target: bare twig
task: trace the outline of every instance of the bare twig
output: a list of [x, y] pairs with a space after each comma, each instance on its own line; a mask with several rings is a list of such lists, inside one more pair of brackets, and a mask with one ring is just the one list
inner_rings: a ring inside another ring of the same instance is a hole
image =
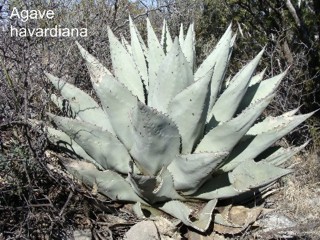
[[60, 218], [61, 217], [70, 201], [73, 196], [73, 191], [70, 191], [70, 192], [67, 199], [65, 203], [61, 209], [59, 213]]

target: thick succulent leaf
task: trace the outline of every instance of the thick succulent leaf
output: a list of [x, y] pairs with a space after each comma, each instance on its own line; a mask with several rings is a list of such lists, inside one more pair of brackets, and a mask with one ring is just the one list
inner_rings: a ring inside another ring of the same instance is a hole
[[138, 195], [149, 203], [153, 204], [157, 202], [163, 202], [171, 200], [183, 200], [184, 198], [178, 194], [174, 187], [173, 179], [172, 176], [168, 170], [163, 169], [158, 176], [147, 176], [141, 175], [129, 174], [129, 180], [133, 188]]
[[128, 182], [121, 176], [115, 172], [109, 170], [105, 171], [99, 171], [93, 164], [81, 161], [67, 161], [69, 162], [64, 162], [64, 166], [77, 178], [81, 180], [86, 184], [92, 187], [102, 194], [103, 194], [115, 201], [140, 202], [145, 203], [145, 201], [138, 196], [134, 191]]
[[134, 142], [133, 146], [130, 152], [141, 172], [145, 174], [154, 176], [164, 167], [168, 166], [175, 156], [179, 153], [180, 147], [180, 136], [177, 128], [173, 121], [163, 114], [152, 109], [148, 106], [139, 102], [132, 115], [133, 132]]
[[180, 155], [176, 157], [168, 167], [168, 169], [172, 174], [174, 181], [174, 186], [178, 191], [182, 191], [184, 195], [188, 195], [192, 194], [207, 180], [209, 176], [228, 154], [228, 152], [215, 153], [210, 152], [206, 153], [200, 153], [184, 155]]
[[[237, 38], [237, 31], [232, 37], [230, 42], [230, 46], [231, 48], [232, 49], [234, 45]], [[229, 60], [230, 60], [231, 54], [230, 52], [229, 56]]]
[[161, 44], [163, 49], [165, 53], [168, 53], [170, 50], [173, 44], [173, 43], [168, 26], [166, 21], [164, 18], [163, 23], [163, 25], [161, 39], [160, 45]]
[[121, 173], [128, 173], [130, 170], [130, 163], [131, 159], [126, 149], [122, 144], [117, 138], [107, 131], [103, 131], [101, 128], [91, 124], [73, 119], [62, 117], [56, 116], [52, 114], [48, 114], [50, 118], [54, 121], [58, 128], [60, 129], [72, 138], [76, 142], [97, 162], [105, 169], [110, 169], [115, 170]]
[[212, 69], [203, 78], [198, 80], [178, 94], [173, 98], [169, 105], [168, 110], [169, 115], [177, 125], [182, 139], [182, 153], [185, 154], [191, 153], [195, 145], [199, 139], [203, 137], [204, 130], [207, 113], [210, 94], [210, 90], [209, 88], [212, 75]]
[[191, 208], [190, 208], [185, 204], [179, 201], [170, 201], [165, 203], [161, 206], [159, 208], [163, 211], [176, 218], [181, 220], [184, 224], [193, 228], [201, 232], [203, 232], [207, 230], [212, 220], [213, 211], [217, 203], [217, 199], [211, 199], [198, 214], [197, 216], [191, 216], [195, 218], [195, 220], [190, 218], [193, 211]]
[[156, 204], [152, 206], [140, 203], [140, 202], [135, 203], [137, 204], [132, 205], [132, 209], [134, 213], [138, 218], [142, 219], [146, 218], [153, 219], [157, 221], [160, 218], [158, 217], [162, 218], [163, 214], [163, 212], [159, 209], [155, 208], [158, 206]]
[[105, 67], [93, 56], [89, 53], [76, 41], [77, 42], [75, 42], [79, 49], [81, 55], [84, 59], [88, 68], [90, 75], [92, 81], [96, 81], [102, 76], [106, 74], [112, 75], [109, 70]]
[[294, 109], [283, 114], [281, 115], [285, 117], [290, 117], [294, 115], [299, 111], [300, 107], [299, 107], [295, 109]]
[[[220, 39], [215, 47], [208, 57], [204, 60], [202, 64], [200, 65], [195, 74], [195, 80], [197, 80], [202, 77], [211, 69], [215, 66], [217, 66], [218, 61], [219, 62], [223, 62], [222, 60], [223, 59], [227, 60], [229, 57], [232, 34], [231, 24], [227, 29], [226, 31]], [[217, 77], [216, 80], [223, 80], [224, 73], [227, 66], [227, 63], [225, 63], [218, 68], [216, 69], [221, 77]], [[213, 83], [219, 85], [221, 85], [218, 83]]]
[[138, 31], [131, 18], [130, 16], [129, 19], [130, 25], [131, 43], [132, 55], [135, 63], [139, 72], [141, 78], [144, 83], [147, 89], [148, 87], [148, 71], [145, 57], [142, 45], [140, 40]]
[[247, 136], [247, 140], [242, 142], [238, 145], [236, 147], [231, 153], [227, 160], [226, 159], [227, 164], [222, 167], [222, 170], [227, 172], [233, 169], [237, 166], [242, 162], [246, 160], [254, 159], [261, 153], [282, 137], [292, 130], [301, 123], [311, 116], [314, 112], [308, 114], [289, 117], [287, 117], [285, 122], [281, 122], [281, 125], [278, 125], [270, 130], [270, 129], [266, 128], [266, 131], [259, 134], [255, 136]]
[[211, 86], [211, 95], [209, 105], [209, 110], [211, 110], [215, 102], [222, 83], [224, 78], [225, 73], [227, 68], [229, 58], [230, 58], [232, 32], [231, 25], [230, 25], [224, 34], [219, 41], [214, 49], [208, 57], [204, 61], [197, 70], [194, 77], [195, 81], [203, 77], [210, 69], [214, 68], [214, 73], [212, 77]]
[[221, 199], [230, 198], [236, 196], [237, 196], [241, 193], [235, 189], [231, 184], [229, 178], [228, 173], [222, 173], [222, 174], [215, 176], [213, 176], [206, 181], [192, 196], [194, 198], [209, 200], [214, 199]]
[[[229, 63], [232, 55], [233, 49], [237, 36], [237, 31], [232, 37], [230, 41], [230, 44], [229, 48], [230, 46], [229, 50], [229, 54], [227, 59], [227, 63]], [[221, 94], [221, 90], [220, 88], [220, 92]], [[225, 71], [227, 70], [226, 68]]]
[[276, 181], [274, 181], [270, 183], [261, 187], [253, 189], [251, 189], [251, 191], [242, 192], [242, 193], [232, 198], [233, 203], [236, 204], [243, 204], [248, 203], [248, 200], [252, 199], [252, 200], [257, 198], [258, 197], [264, 198], [268, 197], [268, 192], [269, 192], [271, 187], [273, 186]]
[[[133, 25], [135, 29], [136, 34], [139, 41], [141, 47], [145, 55], [147, 52], [147, 48], [139, 32], [137, 27], [133, 24]], [[132, 24], [133, 22], [133, 21], [130, 15], [129, 16], [129, 23], [131, 18], [131, 20]], [[131, 28], [131, 25], [130, 26]]]
[[124, 86], [120, 82], [116, 81], [113, 77], [106, 75], [101, 83], [97, 84], [95, 88], [104, 109], [108, 114], [110, 120], [114, 130], [116, 132], [117, 136], [128, 149], [130, 149], [133, 143], [132, 126], [130, 120], [130, 114], [132, 110], [136, 105], [137, 101], [137, 98], [131, 94], [131, 92]]
[[213, 116], [216, 121], [221, 122], [230, 120], [235, 114], [240, 103], [247, 90], [250, 80], [263, 54], [264, 50], [262, 50], [256, 57], [239, 71], [234, 77], [231, 81], [228, 87], [220, 96], [214, 105], [211, 111], [208, 116], [209, 121]]
[[288, 169], [283, 169], [264, 162], [256, 162], [252, 160], [247, 160], [238, 165], [233, 171], [229, 173], [229, 178], [232, 185], [236, 190], [240, 192], [244, 192], [248, 191], [252, 189], [258, 188], [268, 184], [278, 179], [287, 174], [292, 173], [292, 170]]
[[231, 76], [228, 76], [223, 83], [223, 85], [221, 87], [221, 92], [225, 90], [229, 85], [231, 81]]
[[184, 46], [184, 32], [183, 25], [181, 22], [179, 33], [179, 40], [180, 46]]
[[69, 136], [65, 133], [59, 130], [49, 127], [47, 127], [48, 137], [48, 139], [51, 143], [60, 148], [64, 148], [68, 150], [71, 154], [72, 155], [76, 154], [75, 155], [79, 156], [84, 159], [89, 161], [99, 168], [99, 169], [103, 169], [103, 167], [88, 155], [83, 148], [79, 145]]
[[282, 147], [264, 159], [261, 160], [261, 162], [263, 162], [271, 164], [275, 166], [279, 166], [286, 162], [288, 160], [294, 155], [298, 152], [305, 148], [305, 147], [309, 142], [309, 141], [304, 144], [298, 147], [290, 148], [284, 148]]
[[130, 150], [132, 143], [131, 129], [131, 125], [129, 115], [132, 110], [136, 105], [137, 98], [122, 84], [113, 77], [111, 73], [100, 64], [97, 60], [78, 44], [81, 53], [86, 62], [90, 75], [92, 84], [100, 100], [104, 110], [108, 116], [114, 131], [119, 138], [125, 145]]
[[81, 118], [75, 114], [70, 105], [68, 100], [60, 96], [54, 95], [56, 94], [51, 94], [50, 98], [53, 103], [62, 111], [65, 115], [66, 116], [80, 120]]
[[[91, 78], [93, 86], [100, 100], [104, 110], [108, 115], [113, 128], [117, 136], [128, 149], [130, 149], [132, 145], [132, 139], [131, 128], [132, 128], [129, 116], [132, 110], [137, 104], [137, 98], [121, 83], [115, 79], [112, 75], [106, 74], [102, 74], [98, 76], [100, 77]], [[91, 67], [88, 63], [88, 68], [91, 69]], [[91, 70], [94, 71], [94, 68]]]
[[257, 163], [252, 160], [247, 160], [236, 167], [233, 171], [228, 173], [226, 172], [217, 176], [213, 176], [204, 183], [196, 193], [194, 193], [192, 197], [202, 199], [207, 199], [207, 200], [215, 198], [220, 199], [235, 197], [240, 196], [240, 195], [253, 189], [257, 189], [270, 183], [271, 183], [279, 178], [292, 172], [292, 170], [284, 169], [276, 167], [268, 163], [259, 162]]
[[144, 93], [143, 86], [137, 67], [129, 53], [128, 53], [124, 47], [114, 35], [110, 28], [108, 28], [108, 36], [110, 44], [110, 50], [113, 68], [116, 77], [118, 81], [122, 82], [135, 96], [137, 96], [140, 101], [145, 102], [145, 98]]
[[[259, 85], [257, 90], [254, 95], [251, 101], [252, 102], [253, 102], [259, 99], [263, 98], [268, 95], [276, 91], [282, 80], [286, 75], [288, 71], [289, 70], [287, 70], [282, 73], [271, 78], [262, 81], [257, 85]], [[246, 96], [250, 95], [251, 94], [247, 92]]]
[[152, 100], [153, 92], [157, 84], [157, 77], [161, 63], [162, 63], [165, 56], [164, 52], [160, 43], [154, 31], [148, 18], [147, 17], [147, 21], [148, 49], [147, 59], [148, 63], [149, 83], [149, 89], [148, 102], [149, 106]]
[[131, 46], [122, 34], [121, 35], [121, 41], [122, 45], [126, 48], [127, 52], [132, 56], [133, 55], [132, 52], [132, 47]]
[[263, 79], [264, 75], [266, 71], [266, 68], [264, 68], [263, 71], [262, 71], [251, 78], [249, 85], [249, 87], [250, 87], [261, 82]]
[[280, 84], [282, 79], [284, 78], [287, 72], [287, 71], [284, 72], [271, 78], [265, 80], [249, 87], [238, 108], [238, 111], [240, 111], [254, 102], [271, 94], [272, 93], [274, 93]]
[[[57, 94], [52, 94], [50, 95], [50, 99], [62, 112], [64, 108], [64, 107], [65, 103], [64, 105], [63, 98], [56, 95]], [[70, 114], [72, 114], [72, 110], [70, 108]]]
[[249, 130], [246, 135], [257, 135], [262, 133], [267, 132], [282, 125], [286, 125], [293, 120], [291, 119], [294, 118], [294, 114], [298, 111], [299, 108], [292, 110], [283, 114], [280, 116], [275, 117], [271, 116], [266, 117], [263, 121], [257, 123], [252, 127]]
[[196, 59], [195, 52], [195, 47], [194, 28], [194, 23], [190, 24], [183, 46], [182, 44], [181, 46], [182, 50], [185, 56], [188, 63], [189, 63], [193, 71], [195, 64], [195, 57]]
[[166, 56], [163, 61], [159, 69], [157, 76], [157, 84], [153, 87], [155, 87], [150, 93], [150, 102], [147, 104], [157, 109], [162, 112], [166, 113], [169, 103], [177, 94], [190, 85], [193, 81], [193, 75], [191, 67], [188, 63], [181, 49], [177, 37], [170, 51]]
[[[179, 37], [173, 43], [165, 20], [160, 44], [148, 19], [148, 50], [137, 29], [129, 16], [131, 39], [131, 45], [124, 40], [122, 45], [108, 28], [108, 32], [115, 77], [92, 56], [77, 43], [88, 66], [94, 88], [100, 100], [103, 110], [94, 102], [100, 111], [107, 118], [109, 126], [114, 135], [102, 129], [100, 125], [86, 120], [77, 115], [82, 121], [49, 115], [62, 131], [48, 129], [49, 137], [54, 144], [61, 145], [94, 163], [99, 168], [109, 168], [128, 175], [127, 179], [112, 171], [100, 171], [91, 164], [84, 161], [65, 162], [65, 166], [76, 176], [113, 200], [132, 201], [156, 207], [179, 219], [185, 224], [202, 232], [207, 230], [212, 220], [212, 213], [219, 198], [244, 197], [257, 192], [291, 171], [277, 167], [305, 146], [269, 151], [269, 147], [303, 121], [313, 114], [294, 116], [297, 110], [293, 110], [278, 117], [269, 117], [252, 127], [252, 125], [270, 101], [284, 74], [262, 81], [264, 72], [253, 76], [262, 52], [248, 64], [230, 81], [225, 82], [224, 77], [231, 54], [236, 35], [232, 35], [231, 24], [219, 42], [217, 46], [199, 68], [193, 77], [195, 58], [193, 23], [189, 28], [185, 38], [182, 24]], [[176, 200], [184, 201], [190, 199], [205, 199], [210, 201], [196, 217], [193, 213], [199, 209], [199, 203], [191, 207]], [[73, 92], [75, 97], [53, 97], [58, 106], [63, 109], [62, 98], [74, 101], [78, 98], [88, 104], [77, 92]], [[93, 121], [98, 121], [95, 114], [89, 114]]]
[[[133, 213], [137, 216], [138, 219], [142, 219], [147, 217], [144, 211], [143, 210], [142, 206], [143, 206], [140, 202], [136, 202], [136, 203], [132, 205], [132, 209]], [[148, 217], [150, 217], [149, 215]]]
[[262, 112], [267, 106], [270, 102], [273, 96], [272, 94], [266, 98], [262, 99], [246, 109], [240, 114], [236, 117], [232, 119], [217, 126], [212, 123], [208, 123], [208, 127], [211, 127], [211, 129], [204, 137], [196, 148], [195, 152], [210, 151], [216, 152], [227, 151], [227, 152], [231, 151], [238, 142], [245, 134]]
[[72, 116], [78, 116], [82, 120], [100, 127], [104, 130], [114, 133], [114, 132], [108, 117], [101, 107], [85, 92], [61, 79], [54, 76], [46, 72], [45, 74], [55, 87], [58, 91], [59, 90], [62, 96], [67, 99], [73, 113]]

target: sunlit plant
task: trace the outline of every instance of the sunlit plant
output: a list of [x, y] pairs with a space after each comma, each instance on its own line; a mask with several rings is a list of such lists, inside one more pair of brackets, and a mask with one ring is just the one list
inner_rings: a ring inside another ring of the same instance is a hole
[[[139, 207], [157, 208], [180, 220], [185, 224], [201, 231], [205, 231], [211, 222], [213, 211], [219, 199], [238, 197], [260, 189], [292, 171], [279, 166], [305, 146], [290, 148], [272, 148], [273, 144], [313, 114], [295, 115], [297, 109], [276, 117], [269, 116], [256, 124], [256, 121], [275, 95], [276, 90], [287, 71], [263, 81], [264, 72], [254, 74], [264, 49], [232, 78], [225, 77], [235, 39], [230, 25], [210, 55], [196, 68], [195, 37], [193, 24], [191, 24], [185, 37], [181, 26], [179, 37], [171, 38], [166, 21], [163, 26], [160, 42], [147, 19], [147, 45], [130, 18], [130, 27], [131, 39], [130, 44], [124, 39], [120, 42], [109, 28], [108, 33], [113, 69], [112, 73], [78, 43], [77, 44], [89, 70], [93, 87], [100, 101], [99, 104], [86, 93], [67, 82], [48, 73], [46, 75], [62, 96], [52, 95], [52, 100], [62, 109], [64, 100], [68, 100], [74, 119], [48, 114], [57, 129], [48, 126], [49, 139], [52, 143], [74, 152], [82, 159], [72, 160], [65, 163], [66, 168], [85, 183], [96, 188], [99, 192], [116, 201], [136, 202], [135, 209], [139, 213]], [[188, 204], [195, 201], [206, 203], [202, 210], [195, 214], [193, 204]]]

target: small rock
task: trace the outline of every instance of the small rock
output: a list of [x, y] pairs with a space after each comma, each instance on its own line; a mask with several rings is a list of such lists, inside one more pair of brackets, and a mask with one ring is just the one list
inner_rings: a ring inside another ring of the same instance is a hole
[[267, 233], [272, 233], [278, 238], [291, 238], [291, 237], [296, 235], [295, 229], [294, 229], [297, 224], [297, 223], [285, 216], [281, 214], [277, 213], [272, 213], [267, 215], [262, 219], [261, 219], [256, 222], [258, 226], [263, 227], [262, 232]]
[[264, 218], [263, 218], [258, 221], [258, 225], [260, 225], [260, 226], [268, 229], [269, 230], [279, 229], [284, 228], [292, 228], [296, 226], [296, 223], [285, 216], [280, 214], [274, 213], [266, 215]]
[[91, 240], [92, 238], [92, 234], [90, 229], [86, 229], [88, 230], [75, 230], [73, 233], [73, 239], [78, 240]]
[[177, 231], [176, 224], [163, 217], [155, 217], [157, 218], [153, 219], [156, 226], [160, 235], [160, 239], [163, 240], [180, 240], [181, 238], [179, 231]]
[[141, 221], [130, 228], [123, 238], [126, 240], [160, 240], [160, 238], [157, 227], [156, 226], [153, 221]]

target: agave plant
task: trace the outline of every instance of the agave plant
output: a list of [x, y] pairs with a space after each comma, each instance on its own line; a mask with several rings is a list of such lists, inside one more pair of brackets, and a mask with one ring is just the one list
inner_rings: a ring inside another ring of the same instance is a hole
[[[200, 231], [205, 231], [212, 220], [212, 214], [218, 200], [240, 196], [260, 189], [292, 171], [279, 166], [305, 146], [273, 149], [273, 144], [313, 114], [295, 115], [297, 109], [276, 117], [269, 116], [257, 123], [258, 118], [273, 98], [276, 90], [287, 71], [271, 78], [263, 80], [264, 71], [256, 74], [255, 70], [262, 55], [263, 50], [234, 76], [226, 79], [225, 75], [235, 39], [230, 25], [206, 60], [196, 69], [195, 38], [193, 23], [189, 27], [185, 37], [182, 25], [179, 37], [171, 38], [166, 21], [163, 26], [160, 42], [147, 19], [147, 45], [143, 40], [134, 24], [130, 18], [130, 27], [131, 39], [130, 44], [123, 37], [120, 42], [109, 28], [108, 35], [113, 68], [112, 73], [76, 42], [89, 70], [93, 87], [101, 103], [98, 103], [86, 93], [65, 81], [50, 74], [46, 73], [51, 82], [60, 92], [61, 96], [52, 95], [52, 99], [58, 107], [65, 108], [64, 101], [68, 101], [73, 117], [69, 118], [48, 114], [58, 129], [48, 127], [49, 138], [53, 143], [76, 153], [81, 160], [73, 160], [66, 163], [66, 168], [79, 179], [115, 201], [135, 202], [137, 206], [147, 206], [159, 209], [182, 221], [183, 223]], [[194, 212], [194, 201], [205, 203], [201, 211]], [[219, 221], [219, 216], [215, 216], [215, 221]]]

